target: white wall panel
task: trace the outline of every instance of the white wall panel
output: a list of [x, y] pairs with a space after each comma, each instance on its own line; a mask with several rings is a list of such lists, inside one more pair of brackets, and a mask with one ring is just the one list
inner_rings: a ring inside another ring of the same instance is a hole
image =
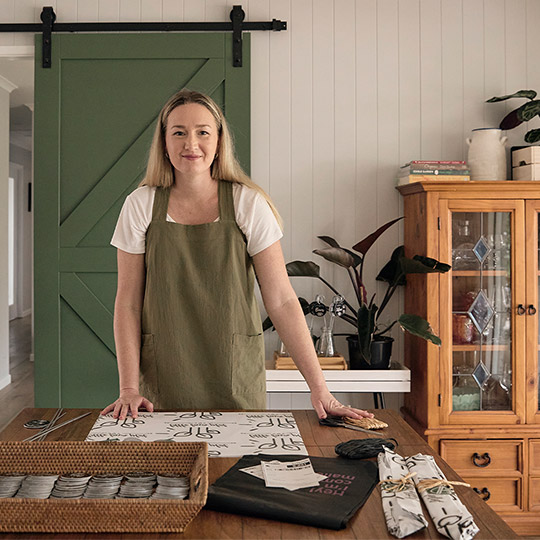
[[484, 67], [484, 5], [482, 0], [468, 0], [463, 3], [463, 98], [464, 120], [464, 132], [468, 138], [471, 129], [485, 127], [484, 120], [484, 109], [483, 105], [485, 98], [483, 65]]
[[[512, 93], [527, 87], [527, 56], [526, 49], [527, 37], [525, 31], [527, 27], [526, 0], [506, 0], [505, 5], [506, 35], [506, 53], [505, 57], [506, 61], [506, 93]], [[509, 138], [510, 144], [525, 144], [522, 139], [528, 130], [528, 125], [532, 126], [533, 122], [521, 124], [509, 132]], [[506, 102], [508, 112], [527, 101], [520, 99], [511, 99]], [[534, 56], [538, 53], [533, 50], [528, 53]], [[533, 123], [538, 127], [536, 122]]]
[[[397, 168], [410, 159], [467, 159], [466, 139], [473, 128], [497, 126], [505, 113], [523, 102], [518, 99], [499, 104], [485, 104], [487, 98], [525, 88], [540, 89], [537, 53], [540, 48], [540, 1], [532, 0], [243, 0], [48, 0], [57, 13], [58, 21], [227, 20], [233, 4], [242, 2], [249, 21], [287, 20], [288, 32], [252, 32], [252, 177], [272, 196], [285, 220], [283, 245], [286, 260], [311, 259], [321, 265], [321, 273], [349, 297], [353, 292], [345, 271], [311, 254], [312, 249], [324, 246], [315, 236], [327, 233], [348, 247], [402, 212], [401, 198], [394, 188]], [[368, 255], [365, 272], [370, 290], [375, 290], [374, 276], [401, 240], [402, 226], [387, 231]], [[0, 22], [38, 22], [43, 2], [36, 0], [2, 0]], [[321, 291], [329, 301], [333, 294], [317, 281], [298, 278], [292, 282], [299, 294], [311, 298]], [[33, 44], [33, 35], [0, 34], [0, 45]], [[509, 144], [521, 144], [525, 131], [540, 126], [537, 118], [527, 125], [508, 132]], [[402, 302], [399, 296], [391, 307], [394, 314], [398, 314]], [[395, 359], [401, 356], [401, 336], [396, 343]], [[345, 353], [345, 341], [337, 339], [338, 349]], [[350, 326], [341, 323], [337, 330], [348, 331]], [[272, 336], [268, 351], [274, 346], [276, 336]], [[385, 287], [379, 286], [379, 300]]]
[[183, 21], [183, 0], [162, 0], [163, 21], [169, 22], [171, 21], [175, 21], [179, 22]]
[[465, 146], [464, 135], [463, 84], [463, 20], [462, 3], [454, 0], [442, 0], [441, 9], [441, 36], [442, 40], [441, 57], [441, 160], [458, 160], [462, 158]]
[[78, 0], [78, 21], [83, 22], [97, 22], [99, 19], [99, 13], [98, 0]]
[[[312, 258], [313, 232], [313, 151], [312, 144], [313, 122], [313, 101], [312, 90], [313, 86], [312, 15], [313, 11], [311, 0], [294, 0], [291, 4], [290, 22], [291, 30], [291, 195], [291, 214], [293, 218], [290, 232], [291, 242], [290, 260], [308, 260]], [[307, 278], [297, 278], [293, 281], [297, 295], [312, 300], [315, 281]]]
[[141, 20], [141, 0], [120, 0], [119, 9], [119, 15], [120, 21], [125, 22], [137, 22]]
[[421, 0], [420, 27], [420, 94], [422, 98], [421, 105], [421, 151], [422, 159], [432, 159], [433, 156], [442, 154], [441, 136], [442, 116], [441, 65], [441, 8], [440, 1], [426, 0]]
[[98, 7], [98, 17], [100, 22], [112, 22], [120, 20], [120, 4], [119, 0], [99, 0]]

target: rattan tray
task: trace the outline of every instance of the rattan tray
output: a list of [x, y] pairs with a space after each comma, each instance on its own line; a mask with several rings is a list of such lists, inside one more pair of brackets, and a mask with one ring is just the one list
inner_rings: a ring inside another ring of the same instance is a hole
[[206, 502], [208, 483], [208, 459], [207, 442], [182, 443], [162, 442], [78, 442], [0, 442], [0, 474], [11, 472], [29, 474], [59, 474], [71, 472], [83, 472], [91, 474], [108, 473], [126, 473], [139, 470], [151, 471], [157, 473], [176, 473], [190, 475], [190, 494], [186, 500], [133, 499], [96, 500], [90, 499], [63, 500], [59, 499], [30, 499], [0, 498], [0, 532], [88, 533], [109, 532], [183, 532], [188, 523], [197, 515]]

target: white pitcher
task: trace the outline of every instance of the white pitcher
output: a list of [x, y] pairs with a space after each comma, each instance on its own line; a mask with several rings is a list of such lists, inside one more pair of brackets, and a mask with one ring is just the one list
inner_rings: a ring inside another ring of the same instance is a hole
[[507, 180], [507, 174], [505, 144], [507, 140], [506, 136], [501, 137], [501, 130], [496, 128], [480, 128], [472, 130], [472, 138], [467, 138], [466, 141], [469, 146], [468, 155], [468, 163], [470, 170], [471, 180]]

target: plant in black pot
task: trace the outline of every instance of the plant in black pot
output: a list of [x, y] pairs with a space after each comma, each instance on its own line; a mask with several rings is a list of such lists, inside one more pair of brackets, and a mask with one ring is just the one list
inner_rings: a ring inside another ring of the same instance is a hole
[[[389, 334], [396, 324], [404, 330], [438, 345], [442, 344], [440, 338], [434, 334], [428, 321], [417, 315], [404, 313], [395, 320], [383, 323], [381, 316], [398, 287], [406, 284], [406, 275], [414, 273], [443, 273], [448, 271], [451, 267], [434, 259], [417, 255], [411, 258], [405, 257], [403, 245], [395, 249], [390, 260], [377, 275], [376, 279], [387, 283], [387, 289], [380, 304], [375, 303], [375, 294], [369, 296], [365, 286], [363, 273], [366, 254], [379, 237], [389, 228], [403, 218], [398, 218], [387, 223], [349, 249], [341, 247], [336, 240], [328, 236], [318, 236], [330, 247], [314, 250], [314, 253], [343, 268], [348, 272], [359, 308], [355, 308], [352, 304], [345, 300], [348, 311], [340, 317], [353, 326], [356, 330], [348, 335], [350, 365], [351, 369], [389, 369], [393, 339]], [[320, 267], [312, 261], [294, 261], [286, 264], [289, 277], [310, 277], [319, 279], [336, 294], [344, 296], [320, 275]]]

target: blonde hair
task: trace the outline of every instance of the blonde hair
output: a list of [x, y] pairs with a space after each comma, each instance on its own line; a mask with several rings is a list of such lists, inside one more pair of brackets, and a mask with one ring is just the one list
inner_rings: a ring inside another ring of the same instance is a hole
[[280, 227], [283, 228], [282, 220], [277, 209], [265, 191], [252, 180], [243, 170], [235, 155], [233, 139], [224, 115], [220, 107], [207, 95], [187, 89], [182, 89], [171, 97], [165, 104], [159, 114], [150, 150], [145, 177], [138, 186], [167, 187], [173, 186], [174, 180], [174, 172], [173, 167], [166, 155], [166, 148], [165, 137], [168, 118], [172, 111], [178, 107], [190, 103], [197, 103], [207, 108], [213, 116], [218, 130], [219, 139], [215, 158], [211, 166], [211, 176], [215, 179], [244, 185], [257, 191], [265, 198], [276, 218]]

